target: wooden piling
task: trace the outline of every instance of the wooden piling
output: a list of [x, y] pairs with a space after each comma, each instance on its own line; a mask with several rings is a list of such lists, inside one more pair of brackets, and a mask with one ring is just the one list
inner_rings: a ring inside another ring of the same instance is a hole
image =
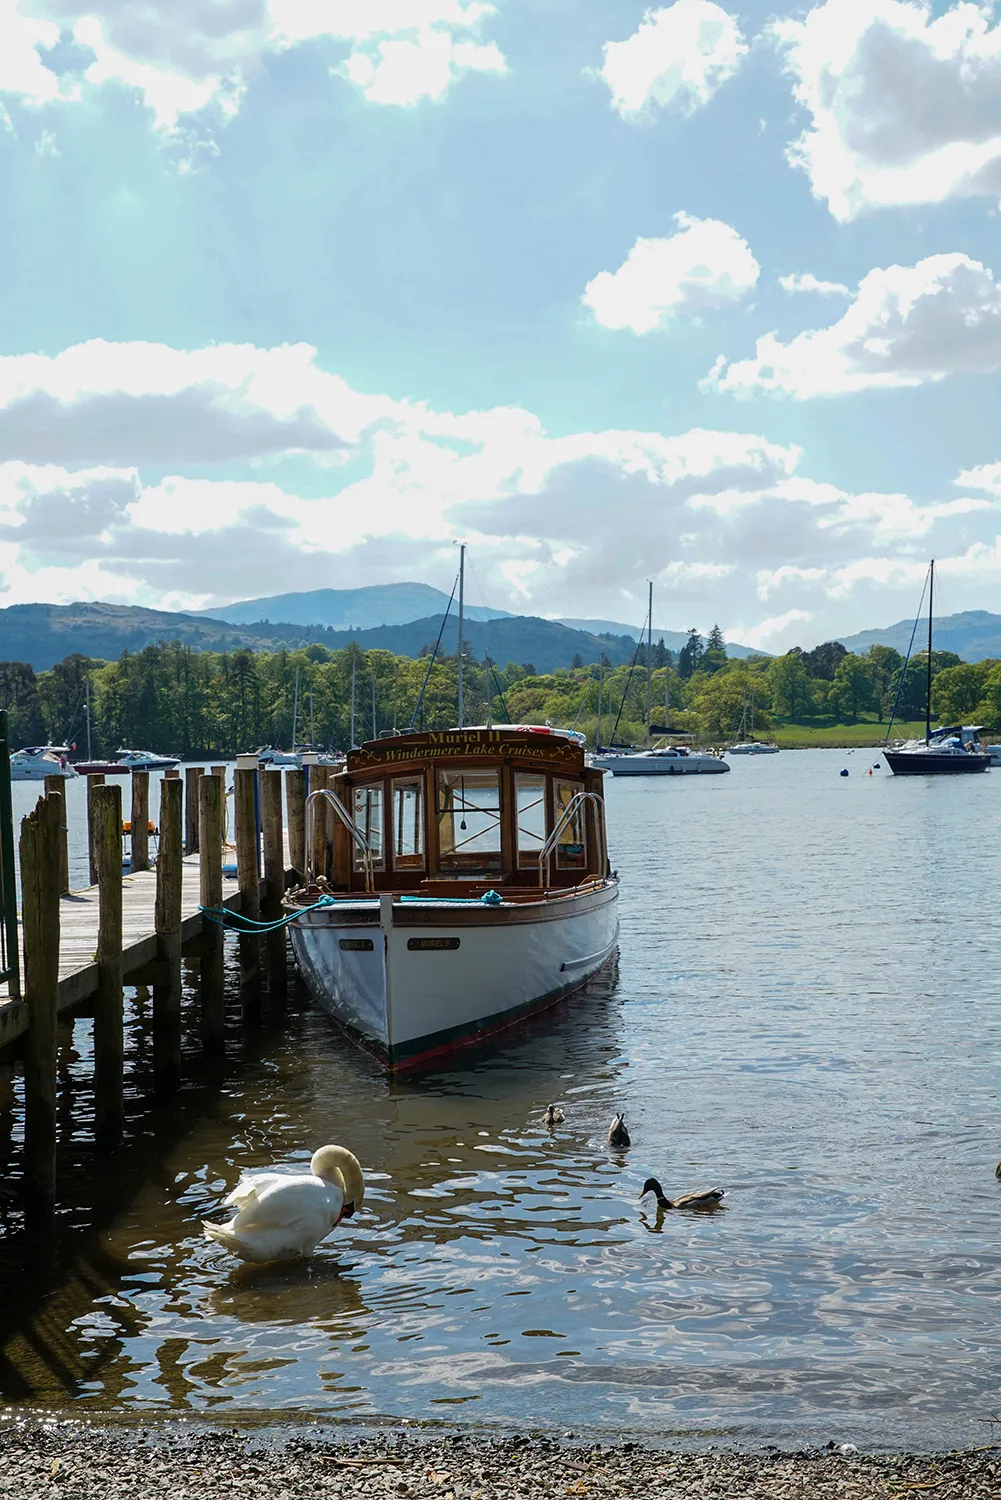
[[180, 778], [180, 773], [178, 767], [164, 769], [163, 778], [166, 779], [175, 780]]
[[[319, 799], [313, 806], [313, 830], [312, 849], [307, 851], [314, 880], [327, 875], [327, 835], [328, 807], [325, 799]], [[310, 768], [309, 788], [310, 794], [326, 788], [329, 775], [329, 767], [315, 765]]]
[[184, 844], [184, 854], [189, 855], [198, 851], [199, 823], [198, 781], [203, 775], [203, 768], [195, 766], [185, 768], [184, 825], [185, 829]]
[[[199, 810], [200, 900], [203, 907], [216, 909], [222, 906], [223, 897], [222, 858], [224, 784], [221, 777], [211, 774], [201, 777], [198, 786]], [[218, 1056], [225, 1050], [225, 1002], [223, 972], [223, 932], [218, 923], [205, 918], [201, 949], [201, 1007], [203, 1048], [206, 1053]]]
[[160, 786], [159, 847], [156, 866], [155, 928], [157, 935], [158, 976], [153, 988], [154, 1091], [161, 1097], [172, 1093], [180, 1086], [182, 1029], [181, 1019], [182, 823], [182, 784], [178, 778], [165, 779]]
[[94, 1045], [95, 1133], [98, 1148], [111, 1151], [120, 1144], [124, 1125], [124, 1030], [122, 968], [123, 904], [122, 893], [122, 788], [114, 784], [95, 788], [93, 794], [95, 844], [99, 892], [99, 920], [97, 950], [98, 986], [95, 998]]
[[134, 769], [131, 774], [131, 801], [130, 820], [131, 868], [133, 872], [149, 869], [149, 770]]
[[98, 881], [97, 861], [93, 807], [93, 797], [94, 789], [105, 784], [105, 776], [101, 774], [93, 774], [87, 773], [87, 807], [88, 829], [89, 869], [89, 882], [91, 886], [97, 885]]
[[[280, 770], [265, 770], [260, 773], [260, 799], [264, 846], [265, 897], [262, 914], [270, 921], [282, 916], [281, 905], [284, 888], [284, 853], [282, 811], [282, 774]], [[274, 999], [284, 1000], [287, 990], [286, 931], [282, 928], [266, 935], [266, 959], [269, 992]]]
[[286, 807], [290, 862], [292, 867], [299, 872], [304, 880], [306, 867], [305, 840], [305, 802], [307, 783], [307, 772], [303, 770], [288, 770], [285, 775]]
[[58, 832], [59, 854], [59, 895], [69, 894], [68, 829], [68, 820], [65, 793], [65, 778], [61, 776], [45, 776], [44, 781], [45, 796], [57, 795], [62, 798], [62, 815]]
[[225, 781], [227, 770], [227, 765], [213, 765], [210, 769], [210, 774], [221, 777]]
[[24, 1049], [25, 1101], [24, 1151], [24, 1190], [26, 1219], [34, 1226], [50, 1223], [54, 1215], [56, 1178], [56, 1056], [60, 918], [59, 895], [59, 831], [64, 818], [63, 794], [60, 790], [40, 799], [34, 811], [22, 820], [19, 849], [21, 874], [24, 965], [24, 995], [30, 1018]]
[[[234, 773], [234, 819], [238, 882], [241, 898], [241, 915], [257, 921], [260, 916], [260, 885], [258, 862], [256, 807], [257, 795], [257, 770], [237, 768]], [[241, 933], [239, 941], [241, 976], [241, 1004], [245, 1020], [256, 1022], [260, 1016], [260, 938], [254, 933]]]

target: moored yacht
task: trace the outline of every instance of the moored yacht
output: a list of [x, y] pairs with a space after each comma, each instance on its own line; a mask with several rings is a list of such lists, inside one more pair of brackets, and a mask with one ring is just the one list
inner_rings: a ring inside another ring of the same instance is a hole
[[614, 776], [654, 776], [728, 773], [731, 768], [722, 756], [681, 746], [672, 745], [640, 751], [617, 751], [595, 754], [590, 757], [590, 763], [594, 768], [609, 771]]
[[172, 769], [178, 767], [180, 763], [179, 757], [162, 756], [154, 753], [131, 749], [120, 749], [117, 753], [119, 766], [129, 770], [139, 770]]
[[309, 872], [305, 885], [285, 898], [296, 962], [317, 1001], [392, 1070], [414, 1068], [510, 1027], [579, 988], [613, 956], [618, 936], [618, 881], [608, 863], [601, 770], [586, 768], [581, 738], [566, 731], [528, 726], [489, 726], [402, 735], [368, 742], [348, 753], [346, 769], [308, 799], [308, 822], [326, 818], [328, 868]]
[[26, 747], [10, 755], [10, 776], [12, 781], [33, 780], [44, 780], [46, 776], [75, 777], [78, 773], [68, 760], [70, 746], [44, 746]]

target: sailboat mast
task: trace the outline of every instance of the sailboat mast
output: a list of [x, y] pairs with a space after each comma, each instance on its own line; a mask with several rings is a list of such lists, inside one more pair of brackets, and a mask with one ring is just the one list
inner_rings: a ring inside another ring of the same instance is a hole
[[371, 675], [372, 724], [372, 736], [373, 740], [378, 739], [377, 720], [376, 687], [376, 679], [373, 667]]
[[602, 706], [604, 672], [604, 654], [602, 653], [601, 659], [599, 665], [599, 687], [595, 746], [596, 750], [600, 750], [601, 744]]
[[649, 580], [648, 591], [647, 645], [647, 688], [646, 711], [646, 744], [649, 749], [651, 742], [652, 693], [652, 617], [653, 583]]
[[89, 669], [85, 679], [85, 704], [86, 724], [87, 746], [87, 757], [88, 761], [92, 761], [90, 692]]
[[311, 686], [309, 692], [310, 714], [310, 742], [311, 746], [315, 746], [316, 742], [315, 737], [314, 706], [313, 697], [313, 691]]
[[463, 665], [464, 596], [464, 560], [466, 545], [460, 543], [459, 597], [458, 630], [458, 724], [460, 729], [464, 727]]
[[930, 742], [931, 731], [932, 649], [933, 607], [934, 573], [934, 559], [930, 561], [929, 580], [929, 608], [926, 683], [926, 744]]
[[485, 654], [484, 662], [485, 666], [487, 697], [487, 728], [492, 729], [492, 687], [491, 674], [492, 668], [490, 659], [488, 654]]
[[294, 704], [293, 717], [291, 750], [294, 752], [296, 744], [297, 730], [297, 722], [299, 691], [299, 668], [297, 665], [295, 679]]
[[351, 692], [350, 721], [350, 735], [351, 749], [355, 748], [356, 704], [356, 672], [357, 660], [355, 656], [352, 661]]

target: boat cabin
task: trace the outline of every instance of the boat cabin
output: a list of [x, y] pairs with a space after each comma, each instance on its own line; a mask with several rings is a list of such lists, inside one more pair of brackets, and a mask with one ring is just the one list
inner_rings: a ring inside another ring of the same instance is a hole
[[[328, 778], [327, 785], [354, 827], [320, 796], [310, 801], [310, 821], [324, 817], [326, 828], [326, 869], [322, 872], [334, 893], [359, 893], [367, 890], [477, 898], [496, 888], [508, 900], [521, 888], [538, 898], [540, 890], [569, 890], [608, 876], [601, 771], [585, 767], [583, 740], [572, 732], [520, 726], [497, 726], [406, 734], [370, 741], [348, 753], [345, 770]], [[318, 845], [307, 830], [307, 849]]]

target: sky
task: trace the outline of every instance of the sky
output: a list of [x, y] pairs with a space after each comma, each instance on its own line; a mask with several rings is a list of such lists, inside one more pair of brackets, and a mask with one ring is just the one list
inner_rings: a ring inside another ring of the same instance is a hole
[[774, 653], [913, 615], [932, 555], [940, 612], [1001, 608], [1001, 254], [1001, 18], [992, 4], [833, 0], [812, 4], [679, 0], [661, 7], [610, 0], [0, 0], [0, 605], [94, 599], [186, 610], [288, 591], [416, 580], [451, 589], [458, 538], [469, 544], [471, 602], [532, 614], [640, 621], [652, 579], [657, 627], [722, 626], [729, 637]]

